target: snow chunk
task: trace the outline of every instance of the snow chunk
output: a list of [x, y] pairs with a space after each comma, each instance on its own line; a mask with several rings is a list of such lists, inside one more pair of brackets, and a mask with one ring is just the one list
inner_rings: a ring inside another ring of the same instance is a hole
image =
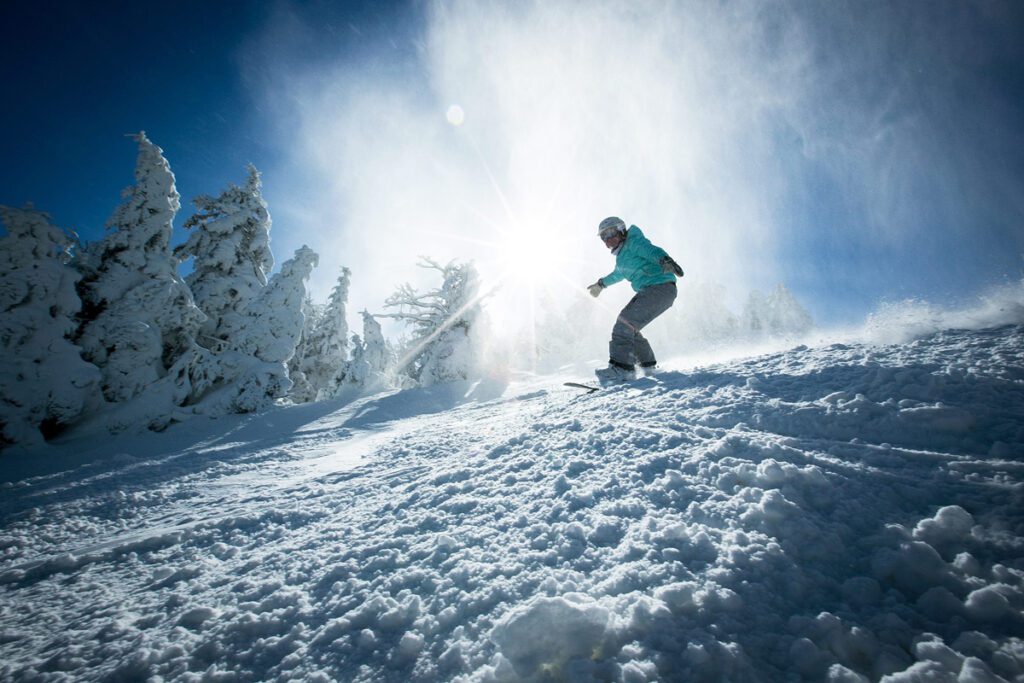
[[455, 549], [459, 547], [458, 541], [450, 535], [443, 533], [435, 535], [435, 546], [439, 551], [447, 552]]
[[828, 671], [828, 679], [829, 683], [868, 683], [869, 679], [864, 676], [853, 671], [839, 664], [833, 664]]
[[611, 616], [609, 611], [599, 605], [587, 596], [579, 594], [566, 594], [565, 596], [550, 598], [543, 597], [512, 610], [492, 630], [490, 636], [510, 662], [518, 675], [524, 677], [533, 675], [543, 667], [560, 667], [575, 657], [590, 657], [601, 645], [608, 629]]
[[773, 489], [761, 493], [760, 500], [749, 506], [748, 510], [741, 515], [742, 520], [749, 523], [775, 524], [800, 515], [801, 511], [799, 507], [789, 500], [779, 490]]
[[872, 561], [872, 568], [875, 578], [884, 582], [890, 578], [898, 589], [910, 595], [920, 595], [932, 587], [942, 585], [955, 586], [959, 583], [952, 574], [949, 567], [934, 548], [928, 544], [918, 541], [900, 543], [899, 551], [883, 551], [878, 553]]
[[185, 612], [179, 617], [178, 624], [187, 628], [194, 629], [200, 628], [204, 622], [218, 615], [218, 611], [210, 607], [201, 606], [190, 609]]
[[952, 672], [939, 662], [931, 661], [918, 662], [904, 671], [881, 677], [881, 683], [957, 683], [956, 672]]
[[1013, 609], [1005, 593], [1020, 593], [1014, 588], [1005, 584], [994, 584], [972, 591], [965, 601], [965, 607], [969, 616], [978, 621], [990, 621], [997, 620], [1012, 613]]
[[609, 519], [605, 519], [597, 524], [588, 536], [587, 541], [596, 546], [614, 546], [621, 540], [624, 535], [621, 522]]
[[948, 621], [951, 617], [961, 614], [963, 610], [963, 605], [956, 595], [946, 588], [939, 586], [928, 589], [916, 602], [917, 607], [930, 618], [936, 621]]
[[677, 612], [686, 611], [694, 611], [696, 608], [694, 596], [698, 588], [697, 584], [693, 582], [677, 582], [660, 587], [655, 592], [655, 598], [667, 604], [672, 610]]
[[913, 531], [913, 538], [928, 543], [941, 552], [954, 544], [958, 544], [969, 537], [974, 521], [973, 516], [961, 507], [956, 505], [941, 507], [933, 517], [922, 520], [917, 524]]
[[376, 648], [378, 640], [373, 630], [367, 628], [361, 631], [358, 637], [358, 645], [362, 648], [372, 650]]
[[959, 674], [958, 681], [962, 681], [972, 683], [999, 683], [1005, 679], [993, 673], [983, 661], [974, 657], [965, 658]]
[[919, 641], [914, 647], [914, 652], [920, 661], [933, 661], [938, 662], [944, 666], [951, 672], [959, 672], [963, 663], [964, 657], [952, 649], [936, 638]]
[[411, 659], [417, 657], [424, 646], [425, 640], [422, 635], [414, 632], [407, 632], [401, 638], [398, 645], [398, 653], [400, 657]]

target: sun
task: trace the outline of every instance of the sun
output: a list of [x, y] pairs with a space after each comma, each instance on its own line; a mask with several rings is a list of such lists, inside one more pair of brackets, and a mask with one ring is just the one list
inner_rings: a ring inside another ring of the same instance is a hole
[[492, 225], [498, 232], [486, 243], [483, 274], [489, 291], [488, 308], [492, 322], [503, 337], [510, 339], [535, 335], [538, 321], [553, 314], [575, 297], [585, 296], [585, 282], [573, 274], [580, 262], [580, 243], [569, 238], [567, 231], [535, 221], [525, 228]]
[[497, 253], [504, 279], [516, 284], [546, 285], [556, 278], [560, 270], [560, 261], [566, 255], [559, 253], [558, 245], [552, 245], [540, 234], [517, 233], [504, 235], [497, 246]]

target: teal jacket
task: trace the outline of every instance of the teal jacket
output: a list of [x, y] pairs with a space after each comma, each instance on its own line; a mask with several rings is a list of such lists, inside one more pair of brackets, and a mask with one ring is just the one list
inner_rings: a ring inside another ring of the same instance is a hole
[[625, 279], [629, 281], [634, 291], [638, 292], [650, 286], [676, 281], [675, 273], [663, 271], [659, 261], [668, 255], [665, 251], [651, 243], [637, 226], [631, 225], [627, 232], [626, 240], [616, 257], [615, 269], [609, 274], [601, 278], [600, 282], [606, 287]]

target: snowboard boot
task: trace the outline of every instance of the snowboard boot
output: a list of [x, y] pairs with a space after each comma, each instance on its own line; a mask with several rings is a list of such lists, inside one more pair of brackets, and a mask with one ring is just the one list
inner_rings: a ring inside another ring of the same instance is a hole
[[608, 367], [595, 370], [595, 375], [600, 386], [607, 386], [611, 384], [633, 380], [637, 377], [633, 367], [610, 360]]
[[650, 362], [646, 362], [639, 365], [640, 370], [645, 377], [651, 377], [660, 374], [661, 370], [655, 361]]

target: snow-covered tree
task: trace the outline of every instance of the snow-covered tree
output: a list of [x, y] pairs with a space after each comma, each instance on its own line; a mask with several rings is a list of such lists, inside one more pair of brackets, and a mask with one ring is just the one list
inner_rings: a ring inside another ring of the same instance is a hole
[[344, 379], [348, 340], [347, 305], [351, 276], [351, 270], [343, 267], [322, 315], [312, 333], [304, 350], [305, 356], [301, 368], [307, 380], [314, 389], [317, 398], [321, 399], [333, 396]]
[[753, 340], [767, 336], [767, 325], [765, 320], [767, 305], [766, 298], [762, 292], [756, 291], [750, 291], [741, 318], [741, 328], [745, 336]]
[[316, 391], [305, 375], [306, 361], [309, 355], [310, 340], [323, 315], [324, 306], [315, 304], [307, 291], [302, 308], [304, 318], [303, 331], [294, 354], [288, 363], [289, 376], [293, 383], [289, 396], [294, 403], [303, 403], [313, 401], [316, 397]]
[[187, 242], [174, 250], [180, 262], [193, 257], [193, 272], [186, 277], [198, 306], [208, 317], [201, 327], [201, 342], [216, 349], [229, 347], [230, 331], [238, 328], [245, 310], [267, 285], [267, 275], [273, 267], [273, 257], [269, 246], [270, 216], [266, 203], [262, 198], [260, 173], [250, 164], [246, 183], [240, 187], [233, 184], [216, 198], [203, 194], [193, 201], [198, 210], [185, 224], [185, 228], [194, 229]]
[[391, 370], [394, 360], [394, 355], [383, 334], [381, 326], [374, 316], [364, 309], [361, 313], [363, 321], [363, 355], [371, 373], [378, 373], [382, 376], [386, 376]]
[[268, 284], [244, 311], [237, 329], [231, 330], [229, 342], [232, 348], [265, 361], [284, 364], [292, 358], [303, 331], [304, 319], [302, 308], [306, 295], [305, 284], [318, 261], [318, 255], [307, 246], [303, 245], [295, 252], [294, 256], [283, 264], [280, 271], [273, 276]]
[[365, 310], [362, 313], [364, 335], [353, 334], [351, 359], [346, 362], [342, 376], [342, 385], [353, 386], [363, 389], [375, 389], [384, 388], [390, 385], [388, 374], [393, 360], [393, 355], [383, 335], [380, 325], [372, 314]]
[[692, 344], [707, 344], [714, 345], [735, 340], [739, 329], [739, 320], [725, 305], [726, 296], [725, 287], [715, 283], [690, 282], [687, 286], [684, 296], [680, 296], [675, 306], [676, 314], [670, 320], [673, 324], [672, 337], [685, 340]]
[[244, 312], [234, 318], [233, 329], [227, 330], [230, 337], [217, 352], [194, 345], [192, 353], [184, 356], [168, 371], [167, 376], [150, 386], [137, 400], [117, 409], [107, 421], [114, 430], [140, 425], [159, 430], [171, 422], [197, 414], [215, 416], [231, 413], [255, 412], [270, 407], [277, 399], [286, 397], [292, 385], [287, 368], [304, 325], [302, 302], [306, 299], [305, 282], [317, 260], [316, 253], [303, 246], [295, 254], [257, 295]]
[[100, 379], [99, 369], [82, 359], [81, 350], [67, 338], [76, 327], [73, 318], [82, 306], [75, 288], [79, 275], [68, 263], [73, 239], [50, 223], [48, 215], [30, 208], [20, 209], [0, 207], [0, 216], [9, 233], [0, 239], [0, 351], [4, 360], [0, 367], [0, 443], [37, 444], [46, 436], [73, 422], [88, 409]]
[[482, 337], [478, 324], [482, 316], [479, 276], [471, 263], [441, 265], [424, 257], [419, 266], [440, 272], [443, 284], [437, 289], [419, 295], [408, 283], [403, 285], [385, 301], [385, 306], [398, 309], [398, 313], [381, 315], [401, 320], [413, 328], [414, 336], [398, 363], [399, 368], [423, 386], [466, 379], [473, 375], [479, 368]]
[[369, 383], [371, 374], [370, 366], [366, 358], [366, 346], [359, 334], [353, 334], [351, 338], [352, 346], [352, 357], [345, 365], [345, 371], [343, 374], [343, 382], [349, 385], [361, 387], [365, 386]]
[[98, 366], [103, 374], [103, 393], [108, 401], [122, 402], [137, 396], [145, 387], [163, 376], [171, 365], [194, 344], [196, 332], [205, 317], [194, 304], [190, 290], [179, 276], [170, 248], [173, 218], [180, 207], [174, 176], [160, 149], [141, 132], [134, 136], [139, 148], [135, 172], [135, 185], [124, 190], [123, 201], [106, 224], [110, 232], [100, 241], [85, 248], [78, 264], [83, 276], [78, 288], [84, 304], [78, 338], [86, 358]]
[[281, 269], [241, 314], [232, 318], [233, 328], [226, 328], [230, 348], [216, 356], [221, 368], [222, 381], [231, 386], [230, 390], [221, 391], [218, 399], [203, 407], [203, 412], [218, 414], [224, 412], [254, 412], [271, 406], [275, 399], [286, 397], [292, 386], [287, 367], [302, 333], [304, 321], [302, 305], [306, 295], [305, 283], [318, 261], [317, 253], [304, 246], [297, 250], [293, 258], [284, 263]]
[[113, 433], [131, 429], [146, 429], [161, 431], [173, 422], [182, 421], [200, 412], [214, 413], [200, 410], [201, 402], [224, 385], [225, 365], [221, 357], [195, 343], [167, 370], [165, 375], [153, 383], [146, 386], [138, 396], [129, 402], [110, 405], [104, 417], [106, 425]]
[[768, 324], [770, 332], [773, 336], [792, 337], [799, 337], [809, 332], [814, 326], [812, 317], [781, 282], [768, 297], [769, 311]]
[[759, 292], [752, 292], [748, 298], [742, 317], [742, 329], [746, 336], [752, 339], [769, 338], [796, 338], [809, 332], [813, 326], [813, 319], [783, 284], [779, 284], [772, 293], [767, 296]]

